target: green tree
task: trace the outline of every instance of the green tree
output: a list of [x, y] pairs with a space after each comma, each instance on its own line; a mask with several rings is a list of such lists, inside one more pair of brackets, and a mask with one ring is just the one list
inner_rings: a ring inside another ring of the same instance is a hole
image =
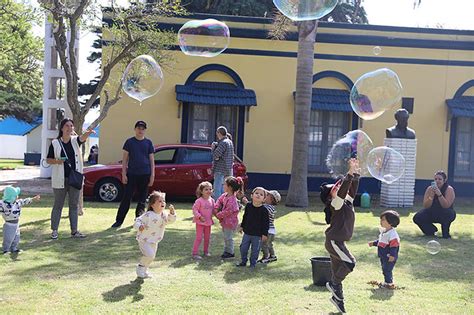
[[33, 35], [32, 30], [32, 23], [38, 22], [38, 15], [32, 10], [22, 4], [14, 2], [13, 0], [0, 0], [0, 118], [8, 116], [12, 116], [18, 119], [30, 122], [41, 113], [42, 81], [42, 68], [40, 62], [42, 59], [43, 43], [41, 39]]
[[131, 60], [139, 55], [146, 54], [153, 56], [162, 67], [167, 65], [172, 59], [168, 50], [176, 41], [176, 34], [160, 30], [155, 27], [161, 17], [185, 13], [183, 9], [179, 6], [179, 2], [164, 0], [149, 4], [133, 3], [126, 9], [114, 6], [102, 12], [113, 19], [112, 25], [103, 25], [102, 30], [103, 34], [110, 34], [110, 39], [107, 44], [110, 51], [107, 60], [102, 60], [102, 74], [92, 94], [83, 102], [79, 102], [79, 81], [76, 50], [74, 48], [74, 44], [77, 38], [79, 27], [85, 25], [87, 21], [93, 19], [89, 17], [97, 10], [99, 0], [42, 0], [41, 4], [48, 14], [53, 25], [53, 35], [61, 65], [65, 72], [66, 88], [66, 101], [71, 111], [77, 132], [81, 133], [86, 116], [102, 93], [104, 99], [101, 103], [99, 117], [91, 124], [91, 128], [95, 128], [107, 115], [109, 109], [121, 99], [121, 85], [109, 82], [112, 71], [122, 71]]
[[[272, 0], [241, 0], [237, 1], [233, 0], [183, 0], [182, 3], [185, 8], [190, 12], [219, 14], [245, 16], [256, 16], [254, 17], [272, 16], [277, 9], [274, 5]], [[362, 0], [357, 0], [353, 1], [349, 0], [342, 0], [338, 6], [329, 14], [321, 19], [323, 21], [356, 23], [367, 23], [367, 18], [366, 13], [361, 4]]]

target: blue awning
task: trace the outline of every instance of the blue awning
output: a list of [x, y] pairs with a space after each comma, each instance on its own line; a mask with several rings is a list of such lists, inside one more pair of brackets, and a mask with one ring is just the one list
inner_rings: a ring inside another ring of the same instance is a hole
[[214, 82], [196, 81], [189, 85], [176, 85], [176, 98], [178, 101], [194, 103], [205, 105], [241, 106], [257, 106], [255, 91], [242, 88], [230, 83]]
[[[312, 88], [312, 100], [311, 109], [324, 111], [353, 112], [350, 104], [350, 100], [349, 96], [350, 92], [346, 90], [333, 89], [319, 88]], [[294, 99], [296, 96], [296, 92], [293, 92]]]
[[446, 103], [450, 110], [453, 116], [458, 117], [469, 117], [474, 118], [474, 96], [462, 96], [460, 97], [446, 100]]

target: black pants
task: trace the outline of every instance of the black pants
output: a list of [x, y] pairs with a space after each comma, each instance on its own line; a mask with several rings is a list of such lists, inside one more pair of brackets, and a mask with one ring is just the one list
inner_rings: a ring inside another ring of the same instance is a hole
[[413, 219], [414, 223], [418, 225], [422, 232], [426, 235], [434, 235], [434, 233], [438, 231], [437, 227], [432, 223], [441, 223], [442, 233], [443, 237], [448, 237], [451, 223], [456, 219], [456, 212], [452, 209], [439, 209], [429, 208], [427, 209], [423, 209], [416, 213]]
[[126, 185], [122, 200], [120, 204], [116, 218], [116, 224], [122, 224], [129, 210], [130, 206], [131, 200], [135, 191], [137, 192], [138, 201], [135, 214], [136, 217], [140, 216], [145, 210], [145, 205], [148, 189], [148, 184], [150, 179], [150, 175], [132, 175], [127, 175], [128, 181]]
[[353, 271], [356, 261], [353, 255], [349, 251], [346, 246], [344, 241], [337, 241], [326, 239], [325, 246], [326, 249], [330, 255], [331, 268], [332, 272], [332, 277], [331, 282], [337, 285], [341, 284], [348, 274]]

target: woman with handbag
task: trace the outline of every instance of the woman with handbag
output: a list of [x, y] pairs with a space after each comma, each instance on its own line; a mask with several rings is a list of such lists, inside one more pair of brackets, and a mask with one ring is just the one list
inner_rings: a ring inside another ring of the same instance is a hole
[[66, 194], [68, 195], [69, 213], [69, 218], [71, 230], [71, 237], [76, 238], [83, 238], [86, 236], [77, 230], [78, 220], [78, 204], [80, 192], [83, 184], [83, 168], [82, 153], [80, 147], [94, 131], [89, 129], [82, 136], [77, 136], [74, 131], [74, 121], [68, 118], [64, 118], [60, 123], [59, 134], [57, 138], [53, 140], [49, 148], [47, 159], [47, 163], [52, 165], [52, 176], [51, 181], [55, 199], [51, 215], [51, 228], [52, 230], [51, 239], [58, 239], [58, 229]]

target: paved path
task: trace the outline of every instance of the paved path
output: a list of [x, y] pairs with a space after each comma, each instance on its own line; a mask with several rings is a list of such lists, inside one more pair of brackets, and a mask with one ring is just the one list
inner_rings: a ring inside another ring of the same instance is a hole
[[52, 194], [51, 182], [50, 179], [46, 179], [40, 178], [40, 166], [22, 166], [14, 170], [4, 170], [0, 171], [0, 191], [4, 189], [6, 185], [11, 185], [21, 187], [22, 193], [29, 194]]

